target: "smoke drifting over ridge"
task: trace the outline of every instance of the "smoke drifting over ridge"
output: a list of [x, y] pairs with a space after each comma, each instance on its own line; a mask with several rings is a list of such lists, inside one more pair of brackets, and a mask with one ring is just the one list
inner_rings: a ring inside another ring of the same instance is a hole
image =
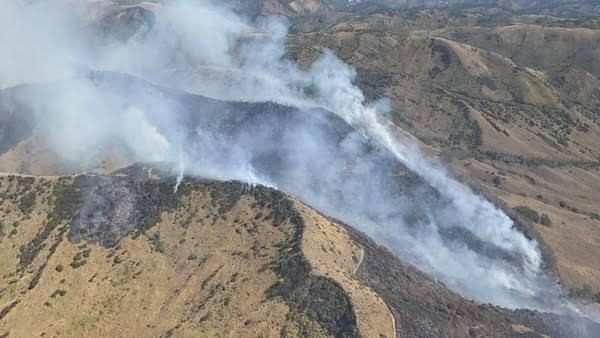
[[[494, 206], [453, 179], [440, 167], [423, 158], [407, 140], [398, 139], [380, 116], [387, 102], [365, 104], [361, 91], [352, 84], [355, 71], [327, 51], [305, 72], [284, 58], [286, 26], [279, 18], [250, 23], [222, 6], [206, 1], [180, 1], [167, 6], [151, 6], [153, 12], [126, 12], [145, 23], [150, 30], [134, 26], [125, 40], [99, 34], [95, 16], [102, 6], [82, 6], [76, 2], [46, 1], [28, 5], [16, 0], [9, 0], [0, 14], [0, 88], [37, 83], [5, 90], [5, 95], [28, 108], [40, 131], [65, 162], [76, 163], [107, 150], [131, 161], [172, 161], [175, 175], [188, 174], [220, 179], [235, 179], [272, 186], [292, 194], [320, 210], [359, 229], [410, 262], [426, 270], [468, 298], [512, 308], [527, 307], [558, 311], [564, 305], [557, 287], [544, 275], [539, 247], [514, 228], [512, 220]], [[229, 103], [183, 94], [173, 88], [221, 100], [252, 103]]]

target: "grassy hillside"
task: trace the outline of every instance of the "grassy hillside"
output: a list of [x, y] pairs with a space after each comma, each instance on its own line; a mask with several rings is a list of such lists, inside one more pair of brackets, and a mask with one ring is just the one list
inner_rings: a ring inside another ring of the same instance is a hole
[[357, 69], [356, 83], [365, 93], [368, 100], [390, 97], [392, 109], [387, 117], [398, 126], [398, 133], [407, 132], [415, 136], [425, 153], [438, 155], [447, 162], [457, 177], [483, 192], [509, 212], [530, 209], [535, 212], [533, 218], [514, 212], [516, 216], [531, 224], [550, 252], [548, 259], [556, 259], [559, 273], [569, 291], [596, 300], [600, 291], [600, 248], [597, 244], [600, 237], [600, 219], [596, 210], [600, 209], [600, 132], [597, 85], [597, 53], [600, 37], [592, 18], [573, 19], [508, 13], [497, 16], [458, 11], [426, 10], [404, 11], [374, 10], [336, 19], [324, 25], [298, 26], [304, 30], [291, 34], [287, 53], [303, 67], [308, 67], [324, 48], [328, 48]]
[[[3, 331], [11, 336], [38, 334], [76, 336], [161, 336], [273, 336], [281, 334], [287, 336], [355, 336], [359, 333], [392, 336], [393, 321], [385, 304], [369, 289], [359, 285], [351, 276], [357, 268], [361, 251], [359, 247], [351, 244], [342, 229], [306, 208], [295, 210], [298, 202], [278, 192], [261, 187], [251, 188], [238, 183], [222, 183], [191, 180], [184, 183], [177, 194], [173, 194], [173, 182], [169, 179], [139, 179], [140, 173], [135, 176], [113, 176], [37, 177], [4, 175], [0, 177], [2, 199], [1, 292]], [[319, 247], [306, 249], [307, 255], [301, 250], [303, 240]], [[303, 236], [306, 220], [310, 220], [311, 235]], [[332, 230], [338, 238], [324, 237]]]
[[[174, 194], [174, 179], [155, 167], [139, 165], [108, 174], [125, 162], [104, 148], [73, 166], [60, 160], [28, 121], [28, 113], [0, 92], [0, 172], [41, 175], [73, 173], [88, 168], [107, 175], [43, 176], [0, 174], [0, 336], [194, 336], [309, 337], [476, 336], [589, 336], [599, 328], [585, 321], [528, 311], [510, 311], [465, 300], [425, 274], [403, 262], [359, 232], [321, 214], [291, 196], [264, 187], [187, 178]], [[279, 14], [290, 16], [292, 27], [287, 46], [288, 55], [302, 67], [309, 67], [326, 47], [358, 70], [355, 81], [369, 101], [389, 97], [392, 109], [387, 116], [400, 133], [410, 133], [426, 154], [442, 158], [457, 178], [475, 188], [524, 225], [525, 232], [541, 242], [548, 268], [557, 267], [558, 281], [574, 297], [600, 304], [600, 104], [599, 18], [580, 14], [598, 12], [597, 4], [570, 4], [563, 17], [557, 8], [507, 10], [499, 7], [397, 10], [378, 6], [336, 7], [336, 1], [229, 1], [249, 16]], [[96, 20], [108, 40], [142, 38], [153, 26], [152, 3], [139, 6], [113, 6]]]
[[3, 258], [0, 267], [0, 316], [3, 324], [1, 333], [13, 337], [36, 335], [89, 336], [281, 336], [391, 337], [429, 334], [493, 336], [541, 332], [566, 336], [570, 331], [549, 324], [539, 325], [533, 320], [548, 316], [532, 312], [526, 315], [468, 302], [417, 270], [403, 264], [391, 254], [352, 229], [326, 218], [293, 198], [264, 187], [251, 187], [235, 182], [218, 182], [186, 178], [177, 193], [173, 192], [173, 180], [155, 168], [135, 166], [108, 176], [85, 175], [58, 177], [0, 176], [1, 211], [0, 254]]

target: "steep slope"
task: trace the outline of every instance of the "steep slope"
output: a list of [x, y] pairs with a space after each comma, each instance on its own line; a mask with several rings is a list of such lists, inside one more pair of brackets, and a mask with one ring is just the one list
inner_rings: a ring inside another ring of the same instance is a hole
[[[247, 187], [239, 183], [221, 183], [187, 179], [176, 195], [172, 192], [174, 181], [150, 177], [149, 168], [138, 167], [110, 176], [40, 177], [2, 176], [3, 215], [2, 256], [2, 320], [9, 336], [40, 334], [76, 336], [94, 335], [127, 336], [132, 334], [189, 336], [240, 335], [318, 335], [353, 336], [358, 334], [357, 326], [365, 336], [391, 335], [392, 320], [383, 302], [373, 293], [350, 279], [358, 263], [351, 258], [360, 256], [360, 248], [343, 239], [315, 242], [328, 247], [331, 251], [319, 252], [314, 270], [301, 249], [304, 227], [323, 227], [325, 231], [341, 231], [319, 215], [295, 211], [298, 202], [270, 189], [259, 187]], [[347, 262], [335, 271], [319, 269], [320, 261]], [[351, 301], [360, 306], [361, 311], [354, 312]], [[310, 215], [310, 226], [304, 220]]]
[[598, 155], [594, 145], [600, 133], [593, 114], [583, 107], [565, 104], [558, 89], [554, 88], [547, 74], [519, 65], [502, 55], [439, 37], [428, 37], [424, 32], [405, 35], [369, 32], [359, 33], [344, 31], [332, 33], [311, 33], [294, 35], [289, 44], [289, 53], [305, 65], [311, 64], [323, 48], [330, 48], [358, 69], [357, 83], [364, 89], [369, 100], [388, 97], [392, 100], [391, 118], [429, 144], [444, 148], [457, 146], [476, 149], [482, 146], [488, 151], [533, 157], [544, 157], [595, 159]]
[[581, 69], [597, 77], [600, 73], [600, 68], [594, 60], [598, 59], [600, 35], [599, 30], [584, 28], [573, 28], [547, 27], [540, 25], [522, 24], [516, 25], [495, 27], [491, 28], [485, 27], [467, 27], [448, 30], [446, 34], [458, 41], [464, 41], [474, 46], [497, 52], [509, 58], [522, 65], [539, 69], [543, 69], [558, 65], [570, 65]]
[[[597, 29], [544, 27], [537, 25], [513, 25], [494, 27], [497, 23], [488, 16], [479, 17], [467, 12], [417, 11], [413, 12], [375, 12], [340, 19], [317, 32], [296, 32], [290, 36], [287, 53], [305, 67], [312, 63], [321, 50], [329, 48], [357, 69], [356, 81], [369, 100], [390, 97], [392, 108], [388, 118], [399, 127], [399, 132], [415, 135], [426, 152], [441, 156], [461, 179], [482, 191], [506, 210], [532, 226], [554, 254], [561, 278], [572, 293], [597, 300], [600, 293], [600, 272], [596, 258], [600, 255], [598, 241], [600, 220], [596, 210], [600, 207], [599, 150], [600, 130], [598, 119], [595, 67], [594, 55], [598, 41]], [[530, 20], [526, 17], [513, 17], [509, 20]], [[543, 19], [558, 22], [562, 19]]]
[[[172, 189], [175, 181], [158, 167], [137, 165], [108, 176], [83, 175], [63, 177], [0, 176], [2, 227], [0, 246], [2, 257], [1, 308], [2, 332], [10, 337], [35, 334], [76, 336], [93, 335], [126, 336], [130, 335], [197, 336], [357, 336], [421, 336], [435, 333], [445, 336], [493, 336], [518, 335], [540, 336], [536, 332], [558, 336], [585, 336], [586, 331], [570, 331], [570, 326], [559, 326], [559, 318], [533, 312], [522, 314], [467, 302], [417, 270], [401, 263], [394, 256], [354, 230], [322, 216], [293, 198], [271, 189], [244, 185], [236, 182], [219, 182], [186, 178], [175, 194]], [[596, 330], [592, 323], [580, 322], [582, 330]]]
[[[512, 335], [593, 336], [599, 327], [584, 320], [526, 311], [514, 312], [466, 301], [435, 280], [405, 264], [355, 230], [328, 219], [291, 197], [267, 188], [186, 178], [181, 185], [157, 168], [137, 166], [107, 176], [87, 175], [55, 177], [3, 176], [3, 226], [2, 255], [13, 258], [3, 261], [0, 318], [13, 335], [43, 334], [90, 335], [196, 335], [379, 336], [508, 336]], [[306, 68], [324, 48], [330, 48], [359, 69], [357, 81], [371, 101], [388, 95], [393, 100], [389, 120], [420, 139], [422, 147], [447, 159], [456, 174], [491, 197], [518, 221], [514, 225], [528, 237], [543, 240], [545, 278], [531, 284], [555, 290], [554, 267], [573, 295], [599, 301], [600, 289], [598, 213], [598, 137], [595, 51], [597, 37], [593, 28], [543, 28], [535, 24], [473, 29], [440, 29], [449, 22], [469, 22], [480, 14], [455, 17], [440, 11], [420, 11], [417, 30], [393, 12], [355, 17], [353, 13], [335, 13], [321, 1], [270, 2], [259, 8], [259, 14], [286, 14], [308, 32], [295, 34], [288, 46], [289, 54]], [[322, 109], [300, 109], [272, 103], [223, 102], [156, 86], [122, 74], [82, 71], [79, 77], [50, 84], [3, 89], [0, 105], [0, 170], [40, 174], [78, 172], [88, 169], [104, 172], [127, 163], [142, 150], [136, 132], [173, 132], [168, 122], [123, 131], [120, 118], [112, 128], [121, 132], [103, 147], [77, 149], [78, 144], [61, 138], [84, 126], [83, 122], [68, 130], [50, 118], [36, 125], [24, 102], [44, 102], [36, 109], [37, 118], [58, 113], [52, 103], [71, 88], [84, 88], [96, 96], [83, 108], [97, 113], [114, 114], [130, 122], [160, 121], [167, 106], [179, 137], [192, 145], [188, 154], [201, 174], [253, 180], [256, 175], [334, 215], [358, 223], [356, 216], [369, 215], [376, 225], [409, 225], [400, 229], [417, 232], [430, 223], [441, 225], [428, 235], [439, 239], [436, 248], [460, 248], [481, 261], [519, 272], [527, 263], [521, 252], [500, 247], [477, 227], [468, 227], [470, 219], [449, 220], [448, 215], [462, 215], [452, 202], [381, 147], [362, 136], [336, 115]], [[112, 5], [102, 11], [96, 23], [109, 42], [140, 40], [153, 28], [155, 3]], [[541, 36], [562, 52], [546, 57], [537, 44]], [[395, 233], [365, 226], [380, 243]], [[547, 17], [542, 20], [561, 26], [578, 24]], [[411, 250], [392, 242], [391, 248], [410, 257]], [[580, 48], [573, 56], [575, 67], [566, 48]], [[532, 303], [545, 304], [538, 292]], [[226, 69], [223, 78], [238, 79]], [[251, 166], [251, 173], [234, 171]], [[65, 159], [78, 151], [84, 156]], [[510, 290], [522, 298], [522, 289]]]
[[[123, 129], [131, 110], [122, 111], [120, 107], [135, 107], [152, 128], [141, 128], [152, 133], [145, 141], [161, 140], [160, 135], [176, 134], [186, 147], [186, 172], [208, 177], [265, 182], [298, 197], [322, 211], [357, 227], [417, 265], [428, 268], [458, 291], [480, 300], [516, 307], [531, 303], [546, 307], [561, 306], [562, 302], [555, 284], [553, 260], [541, 259], [536, 243], [530, 240], [535, 234], [525, 222], [514, 222], [482, 199], [467, 192], [461, 194], [471, 202], [461, 203], [441, 186], [434, 187], [416, 172], [410, 169], [388, 150], [367, 138], [334, 113], [320, 109], [300, 109], [272, 103], [248, 103], [219, 101], [155, 86], [135, 78], [121, 74], [96, 72], [89, 75], [98, 100], [107, 104], [103, 117], [114, 115], [107, 139], [100, 139], [81, 153], [83, 159], [103, 154], [98, 144], [113, 152], [128, 154], [130, 146], [145, 151], [131, 136], [140, 131], [138, 123]], [[41, 124], [53, 144], [63, 145], [53, 149], [65, 156], [73, 155], [72, 142], [64, 143], [63, 127], [73, 122], [55, 123], [53, 129]], [[23, 97], [44, 97], [40, 93], [49, 92], [54, 100], [57, 90], [55, 85], [23, 87]], [[462, 271], [458, 275], [443, 262], [448, 260], [471, 266], [481, 276], [473, 283], [471, 273]], [[501, 273], [515, 277], [523, 294], [513, 292], [514, 287], [486, 272], [498, 268]], [[65, 87], [90, 85], [88, 77], [66, 81]], [[487, 216], [483, 217], [463, 207], [467, 205], [481, 205]], [[164, 123], [165, 111], [177, 124]], [[75, 138], [85, 144], [89, 134], [85, 133]], [[62, 113], [50, 110], [38, 112], [44, 116]], [[489, 236], [489, 228], [502, 236]], [[556, 297], [546, 297], [548, 290], [552, 290]], [[443, 257], [436, 258], [439, 251], [444, 249]], [[165, 144], [158, 142], [150, 151]], [[81, 170], [82, 166], [74, 166], [73, 171]], [[489, 287], [497, 291], [490, 294]]]

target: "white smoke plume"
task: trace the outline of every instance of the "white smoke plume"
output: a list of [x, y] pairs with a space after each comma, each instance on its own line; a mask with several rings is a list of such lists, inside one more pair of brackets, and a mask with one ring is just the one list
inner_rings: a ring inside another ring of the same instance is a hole
[[[108, 149], [131, 161], [172, 161], [180, 183], [185, 173], [219, 179], [234, 179], [277, 187], [368, 234], [403, 258], [429, 272], [466, 297], [511, 308], [528, 307], [555, 310], [568, 305], [560, 299], [560, 292], [542, 271], [542, 258], [537, 244], [516, 230], [511, 219], [489, 202], [449, 176], [443, 168], [422, 157], [415, 146], [393, 134], [381, 116], [386, 102], [366, 104], [360, 89], [353, 85], [354, 71], [328, 50], [307, 70], [301, 70], [284, 57], [287, 28], [284, 20], [275, 18], [251, 22], [210, 1], [182, 1], [151, 7], [155, 14], [150, 30], [137, 32], [127, 39], [112, 39], [99, 35], [90, 20], [102, 6], [97, 3], [58, 1], [23, 2], [16, 0], [6, 0], [0, 13], [0, 89], [37, 82], [42, 94], [19, 98], [35, 112], [37, 124], [57, 153], [72, 164]], [[251, 125], [234, 133], [222, 133], [216, 124], [199, 123], [191, 138], [185, 135], [185, 127], [169, 99], [154, 95], [142, 106], [128, 105], [109, 84], [81, 74], [90, 70], [126, 73], [159, 85], [223, 100], [251, 102], [271, 101], [297, 108], [297, 123], [283, 126]], [[418, 210], [419, 217], [410, 222], [417, 206], [428, 207], [413, 199], [426, 195], [418, 186], [408, 196], [397, 196], [390, 189], [377, 159], [363, 150], [365, 137], [381, 145], [403, 164], [435, 189], [446, 203], [437, 208]], [[335, 144], [318, 125], [324, 121], [311, 122], [315, 108], [331, 111], [357, 130]], [[256, 163], [262, 152], [275, 147], [283, 152], [283, 168], [269, 176]], [[481, 246], [500, 252], [518, 263], [511, 263], [495, 254], [484, 255], [461, 239], [452, 242], [446, 235], [454, 230], [472, 235]], [[275, 145], [263, 140], [278, 127], [283, 135]], [[353, 178], [346, 178], [342, 169], [350, 157]]]

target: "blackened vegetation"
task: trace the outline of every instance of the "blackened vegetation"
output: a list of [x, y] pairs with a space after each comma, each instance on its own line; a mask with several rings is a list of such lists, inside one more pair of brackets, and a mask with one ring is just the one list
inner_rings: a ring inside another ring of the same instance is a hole
[[18, 204], [18, 208], [20, 209], [22, 213], [27, 215], [28, 214], [32, 211], [35, 206], [36, 200], [36, 192], [32, 190], [31, 190], [21, 197]]
[[[353, 228], [346, 226], [352, 240], [361, 245], [365, 251], [364, 259], [357, 272], [359, 279], [378, 294], [389, 307], [395, 320], [397, 337], [541, 337], [545, 335], [556, 337], [587, 337], [600, 330], [600, 325], [580, 317], [563, 316], [527, 310], [512, 311], [488, 305], [479, 304], [466, 300], [414, 267], [403, 263], [393, 254], [385, 248], [378, 245], [366, 236]], [[522, 325], [528, 327], [532, 330], [524, 334], [513, 331], [513, 325]]]
[[97, 242], [106, 247], [116, 246], [122, 238], [135, 231], [145, 231], [160, 221], [160, 212], [176, 207], [178, 199], [173, 190], [174, 180], [168, 179], [151, 179], [145, 177], [114, 176], [79, 176], [75, 184], [81, 188], [83, 204], [81, 208], [76, 214], [72, 222], [68, 238], [75, 243], [83, 239], [90, 242]]
[[[288, 240], [280, 244], [279, 254], [272, 266], [273, 270], [280, 276], [281, 280], [269, 290], [268, 297], [280, 297], [287, 302], [291, 310], [288, 320], [293, 321], [297, 318], [308, 319], [319, 326], [328, 333], [337, 337], [351, 337], [358, 336], [356, 320], [349, 297], [335, 281], [329, 278], [311, 274], [311, 266], [303, 255], [300, 247], [304, 228], [304, 224], [300, 215], [294, 208], [293, 202], [284, 194], [278, 191], [261, 186], [249, 187], [237, 181], [221, 182], [186, 177], [179, 190], [181, 195], [186, 195], [194, 191], [204, 191], [209, 193], [212, 205], [222, 216], [231, 210], [245, 194], [253, 197], [255, 201], [254, 207], [269, 211], [268, 215], [264, 213], [260, 218], [271, 221], [273, 225], [277, 227], [287, 223], [293, 225], [293, 233]], [[170, 191], [160, 189], [162, 179], [145, 186], [155, 188], [136, 192], [148, 197], [146, 203], [153, 204], [144, 206], [156, 210], [176, 206], [177, 201], [165, 201], [163, 194], [169, 194], [175, 196], [172, 191], [172, 183], [167, 185]], [[304, 320], [298, 322], [301, 332], [306, 323]], [[157, 218], [160, 214], [153, 213]], [[163, 199], [156, 198], [163, 195]]]
[[[54, 253], [68, 232], [72, 241], [83, 239], [90, 241], [96, 241], [105, 246], [114, 246], [125, 236], [135, 230], [143, 231], [151, 227], [159, 221], [161, 211], [176, 206], [177, 197], [173, 192], [173, 181], [168, 179], [159, 180], [137, 177], [80, 175], [74, 178], [66, 177], [61, 178], [54, 184], [52, 199], [54, 203], [48, 215], [47, 222], [31, 241], [20, 248], [19, 270], [24, 271], [31, 267], [35, 259], [48, 246], [48, 253], [46, 258], [34, 271], [29, 284], [29, 291], [36, 286], [47, 266], [47, 262]], [[90, 250], [85, 250], [76, 255], [70, 264], [72, 268], [76, 269], [86, 264]], [[30, 212], [35, 195], [31, 199], [26, 195], [20, 199], [19, 207], [23, 211]], [[31, 185], [28, 177], [16, 176], [17, 184], [23, 186]], [[28, 180], [21, 184], [19, 180]]]
[[[439, 193], [416, 173], [407, 168], [391, 153], [371, 140], [365, 138], [338, 116], [324, 110], [314, 109], [300, 112], [294, 108], [271, 103], [222, 102], [194, 95], [181, 93], [153, 86], [123, 74], [97, 72], [93, 75], [96, 82], [108, 84], [107, 88], [121, 96], [126, 94], [126, 100], [140, 104], [139, 108], [153, 111], [154, 96], [173, 101], [178, 118], [188, 129], [189, 134], [192, 139], [198, 130], [228, 141], [215, 143], [216, 149], [222, 151], [223, 161], [215, 161], [215, 166], [222, 166], [225, 171], [230, 158], [235, 161], [237, 150], [251, 155], [248, 160], [258, 175], [275, 184], [283, 190], [302, 196], [319, 196], [325, 194], [327, 202], [319, 202], [321, 208], [351, 215], [365, 207], [358, 200], [387, 201], [389, 205], [402, 205], [405, 210], [414, 210], [414, 212], [398, 213], [391, 218], [384, 214], [378, 214], [370, 217], [381, 218], [394, 223], [402, 221], [415, 229], [433, 220], [448, 227], [454, 226], [446, 216], [454, 207], [450, 200]], [[457, 143], [474, 149], [482, 145], [482, 134], [478, 123], [470, 114], [470, 105], [465, 99], [457, 97], [452, 103], [462, 111], [456, 121], [456, 130], [460, 130], [453, 138]], [[213, 223], [232, 207], [239, 198], [241, 188], [227, 185], [211, 193], [221, 215], [213, 215]], [[434, 57], [440, 59], [440, 64], [450, 67], [453, 62], [451, 52], [443, 42], [431, 40]], [[296, 178], [288, 169], [298, 162], [310, 175], [305, 175], [300, 189]], [[317, 155], [299, 135], [311, 135], [316, 142], [323, 142]], [[145, 176], [142, 165], [121, 171], [126, 176]], [[129, 202], [131, 189], [125, 186], [120, 208], [124, 209]], [[330, 174], [322, 175], [323, 168], [329, 168], [340, 175], [340, 182], [331, 179]], [[354, 185], [361, 186], [361, 199], [355, 197]], [[111, 222], [106, 225], [120, 233], [124, 232]], [[142, 206], [155, 205], [155, 201], [146, 201]], [[236, 151], [230, 154], [231, 144], [236, 144]], [[157, 197], [164, 198], [173, 195], [161, 193]], [[199, 143], [198, 156], [202, 157], [202, 147]], [[454, 237], [453, 241], [460, 241], [463, 237]], [[187, 188], [182, 184], [180, 194]], [[366, 176], [370, 184], [363, 184]], [[168, 183], [163, 189], [171, 189]], [[156, 216], [161, 214], [150, 212]], [[406, 220], [398, 219], [405, 216]]]
[[[257, 187], [251, 192], [261, 207], [270, 207], [272, 211], [270, 216], [275, 227], [287, 221], [293, 225], [293, 235], [280, 244], [279, 251], [272, 268], [282, 279], [268, 291], [270, 297], [282, 297], [289, 306], [291, 312], [288, 316], [288, 320], [294, 320], [294, 314], [300, 313], [317, 323], [328, 333], [336, 337], [353, 337], [360, 336], [357, 329], [356, 318], [349, 297], [335, 281], [327, 277], [311, 275], [311, 266], [302, 253], [301, 244], [304, 225], [303, 219], [293, 206], [293, 202], [282, 193], [274, 190], [262, 187]], [[299, 325], [301, 332], [304, 325]]]
[[[294, 209], [293, 202], [281, 192], [261, 186], [250, 188], [239, 182], [221, 182], [186, 178], [177, 194], [173, 192], [174, 179], [169, 177], [152, 178], [133, 168], [115, 175], [107, 176], [81, 175], [72, 180], [67, 178], [61, 179], [54, 188], [55, 204], [44, 228], [35, 236], [34, 240], [21, 249], [21, 265], [25, 267], [32, 263], [54, 230], [62, 223], [71, 220], [69, 239], [76, 242], [82, 239], [106, 246], [115, 246], [125, 236], [131, 232], [148, 230], [159, 221], [161, 212], [178, 207], [179, 197], [196, 189], [210, 193], [211, 201], [221, 215], [231, 210], [245, 193], [255, 198], [255, 206], [270, 211], [261, 218], [272, 221], [273, 226], [280, 226], [286, 223], [293, 224], [293, 235], [281, 245], [279, 254], [272, 267], [282, 280], [269, 290], [269, 297], [282, 297], [288, 304], [292, 312], [288, 319], [307, 318], [317, 324], [328, 333], [337, 337], [349, 337], [358, 336], [356, 320], [349, 297], [335, 281], [329, 278], [311, 274], [311, 266], [301, 253], [301, 243], [304, 224], [300, 214]], [[84, 250], [74, 256], [70, 266], [75, 269], [85, 264], [90, 250]], [[30, 289], [36, 286], [46, 266], [45, 262], [37, 270], [32, 280]], [[61, 227], [60, 232], [51, 248], [52, 253], [69, 227]]]
[[[302, 254], [301, 245], [304, 223], [300, 214], [295, 210], [292, 200], [279, 191], [261, 186], [249, 187], [237, 181], [219, 182], [190, 178], [186, 178], [180, 188], [185, 194], [193, 190], [210, 192], [212, 206], [222, 215], [228, 212], [236, 205], [243, 195], [251, 195], [255, 201], [253, 208], [268, 210], [268, 214], [263, 213], [259, 218], [271, 221], [273, 226], [278, 227], [287, 223], [293, 225], [293, 234], [288, 236], [288, 240], [280, 243], [279, 253], [271, 267], [282, 279], [268, 291], [268, 297], [281, 297], [290, 307], [289, 321], [294, 321], [302, 332], [303, 328], [310, 329], [315, 323], [329, 334], [338, 337], [352, 337], [359, 336], [354, 311], [348, 295], [344, 291], [335, 281], [329, 278], [311, 274], [311, 265]], [[306, 320], [312, 321], [312, 325], [306, 325]]]
[[457, 247], [464, 246], [477, 253], [493, 259], [502, 260], [516, 266], [524, 265], [523, 258], [512, 252], [503, 249], [491, 243], [482, 240], [470, 231], [469, 230], [458, 226], [453, 227], [443, 228], [439, 228], [439, 233], [444, 242], [450, 247], [454, 245], [459, 246]]
[[552, 337], [563, 337], [567, 338], [576, 337], [596, 337], [600, 331], [600, 324], [584, 318], [573, 315], [560, 315], [521, 309], [511, 312], [515, 319], [534, 329], [539, 332]]
[[242, 195], [242, 185], [238, 182], [233, 182], [229, 181], [231, 182], [215, 183], [209, 185], [210, 190], [211, 202], [213, 207], [217, 207], [217, 210], [220, 215], [224, 214], [231, 210], [237, 203], [240, 199]]

